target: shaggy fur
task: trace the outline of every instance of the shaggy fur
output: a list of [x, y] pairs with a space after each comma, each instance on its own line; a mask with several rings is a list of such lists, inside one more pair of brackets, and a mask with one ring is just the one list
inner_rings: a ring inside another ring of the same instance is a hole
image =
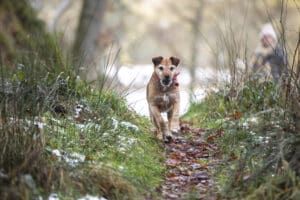
[[[180, 61], [179, 59], [174, 57], [166, 58], [160, 56], [152, 59], [154, 66], [154, 71], [150, 80], [147, 86], [147, 99], [149, 107], [150, 118], [156, 129], [156, 135], [160, 140], [169, 141], [172, 137], [172, 132], [178, 132], [180, 127], [179, 126], [179, 110], [180, 100], [179, 89], [179, 85], [177, 81], [177, 77], [178, 73], [177, 68]], [[162, 112], [166, 112], [168, 119], [168, 126], [164, 121], [161, 115]]]

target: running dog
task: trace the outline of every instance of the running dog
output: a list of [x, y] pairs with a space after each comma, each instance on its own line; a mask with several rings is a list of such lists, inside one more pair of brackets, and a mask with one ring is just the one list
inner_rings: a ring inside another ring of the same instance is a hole
[[[147, 99], [149, 107], [150, 118], [156, 129], [156, 134], [157, 138], [165, 142], [169, 142], [172, 137], [172, 133], [178, 132], [180, 128], [179, 125], [179, 108], [180, 102], [179, 85], [177, 79], [179, 73], [177, 68], [180, 61], [177, 57], [164, 58], [161, 56], [152, 58], [154, 66], [154, 71], [147, 86]], [[168, 120], [168, 126], [161, 115], [162, 112], [166, 112]]]

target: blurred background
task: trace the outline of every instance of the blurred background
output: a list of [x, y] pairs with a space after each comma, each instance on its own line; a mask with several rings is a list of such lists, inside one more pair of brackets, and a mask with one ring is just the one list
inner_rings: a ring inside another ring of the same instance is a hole
[[[260, 40], [259, 35], [262, 26], [267, 23], [271, 23], [276, 31], [279, 38], [283, 31], [288, 41], [281, 41], [288, 44], [288, 51], [292, 52], [295, 48], [300, 21], [300, 0], [290, 0], [283, 4], [281, 0], [187, 0], [183, 1], [161, 0], [56, 0], [31, 0], [31, 4], [38, 13], [39, 18], [43, 20], [46, 24], [48, 31], [56, 34], [66, 55], [75, 55], [75, 61], [85, 68], [78, 68], [78, 73], [87, 80], [94, 82], [104, 74], [115, 80], [116, 90], [123, 93], [129, 103], [139, 114], [148, 115], [145, 96], [145, 87], [152, 73], [153, 68], [151, 58], [157, 56], [176, 56], [181, 59], [179, 80], [182, 89], [181, 94], [182, 102], [181, 113], [185, 112], [190, 102], [201, 100], [207, 92], [227, 83], [232, 75], [230, 69], [231, 65], [237, 65], [241, 70], [245, 70], [249, 59], [253, 53]], [[284, 20], [284, 27], [281, 25]]]

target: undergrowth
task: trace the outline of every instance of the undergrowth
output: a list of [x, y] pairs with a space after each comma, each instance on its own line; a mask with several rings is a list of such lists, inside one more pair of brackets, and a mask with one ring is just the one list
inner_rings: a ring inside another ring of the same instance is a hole
[[139, 116], [128, 108], [124, 99], [117, 94], [110, 90], [96, 90], [83, 81], [66, 72], [54, 73], [51, 76], [43, 71], [38, 71], [38, 67], [43, 64], [37, 57], [32, 59], [16, 63], [15, 71], [1, 65], [1, 86], [0, 90], [1, 98], [0, 104], [1, 112], [0, 128], [1, 132], [0, 149], [1, 154], [0, 163], [2, 173], [0, 195], [4, 199], [30, 199], [55, 193], [61, 198], [78, 198], [87, 194], [99, 195], [112, 199], [134, 199], [152, 192], [160, 183], [164, 169], [163, 164], [162, 149], [149, 131], [149, 123], [147, 119]]
[[38, 196], [46, 196], [52, 193], [57, 193], [60, 198], [78, 198], [86, 194], [100, 195], [112, 199], [134, 199], [152, 192], [160, 183], [164, 169], [163, 164], [162, 149], [149, 131], [149, 123], [147, 119], [139, 116], [128, 108], [124, 99], [110, 90], [96, 90], [83, 81], [66, 72], [48, 74], [38, 67], [44, 67], [44, 62], [33, 56], [29, 59], [17, 61], [15, 70], [1, 65], [1, 86], [0, 90], [1, 98], [0, 104], [1, 112], [0, 128], [1, 132], [0, 149], [1, 154], [0, 163], [2, 173], [0, 195], [4, 199], [31, 199]]
[[[149, 131], [149, 121], [129, 109], [124, 99], [112, 90], [106, 87], [94, 88], [76, 76], [75, 69], [64, 57], [54, 38], [43, 30], [43, 24], [37, 20], [32, 9], [28, 7], [26, 1], [5, 1], [1, 2], [0, 23], [13, 28], [0, 31], [0, 158], [0, 199], [31, 199], [48, 198], [50, 194], [63, 199], [77, 199], [88, 194], [109, 199], [139, 199], [146, 195], [152, 195], [160, 183], [164, 172], [162, 148]], [[12, 17], [7, 21], [3, 21], [6, 16]], [[99, 81], [108, 81], [104, 78]], [[105, 82], [98, 85], [107, 85]]]
[[300, 137], [295, 131], [295, 127], [291, 113], [285, 108], [284, 95], [280, 86], [272, 82], [264, 82], [248, 81], [238, 93], [233, 97], [230, 96], [230, 91], [229, 87], [214, 93], [209, 94], [203, 102], [193, 104], [183, 119], [187, 120], [191, 120], [194, 124], [204, 128], [211, 128], [207, 135], [208, 136], [218, 130], [223, 133], [217, 142], [222, 153], [222, 162], [215, 173], [215, 178], [222, 198], [233, 199], [298, 199], [300, 186], [299, 181], [299, 164], [295, 164], [299, 161], [299, 156], [296, 152], [299, 147]]

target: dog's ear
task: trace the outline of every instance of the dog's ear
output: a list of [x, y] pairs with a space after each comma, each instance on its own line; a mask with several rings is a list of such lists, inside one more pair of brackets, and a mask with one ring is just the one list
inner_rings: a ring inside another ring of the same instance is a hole
[[180, 59], [177, 58], [172, 56], [173, 57], [168, 58], [171, 60], [172, 65], [178, 66], [179, 62], [180, 64]]
[[152, 61], [154, 65], [155, 66], [159, 65], [163, 59], [163, 57], [161, 56], [157, 57], [152, 58]]

